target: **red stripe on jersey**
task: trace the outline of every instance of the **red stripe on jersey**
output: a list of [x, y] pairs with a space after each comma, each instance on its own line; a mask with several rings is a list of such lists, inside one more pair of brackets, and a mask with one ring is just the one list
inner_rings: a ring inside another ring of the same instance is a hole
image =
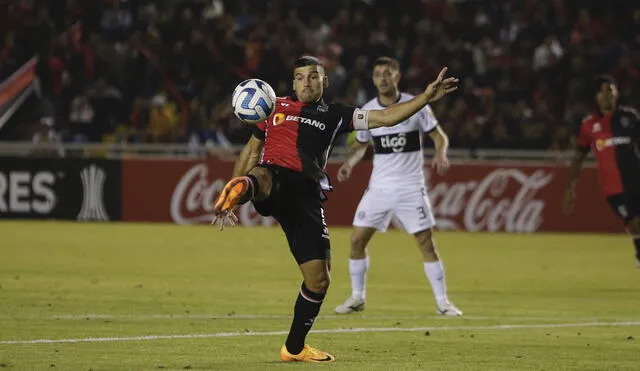
[[613, 135], [612, 128], [611, 114], [602, 115], [594, 114], [583, 120], [578, 141], [578, 145], [583, 146], [590, 145], [596, 158], [601, 186], [604, 194], [607, 196], [620, 193], [624, 191], [621, 175], [616, 154], [616, 147], [610, 143]]
[[297, 171], [302, 171], [302, 162], [298, 150], [298, 135], [299, 123], [297, 119], [292, 119], [299, 117], [303, 103], [285, 98], [277, 98], [275, 110], [273, 114], [265, 123], [264, 129], [266, 134], [262, 157], [260, 163], [277, 165]]

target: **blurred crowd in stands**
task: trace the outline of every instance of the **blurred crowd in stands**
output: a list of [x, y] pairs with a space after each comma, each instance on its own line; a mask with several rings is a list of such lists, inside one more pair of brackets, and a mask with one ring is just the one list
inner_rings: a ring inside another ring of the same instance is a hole
[[321, 0], [0, 0], [0, 28], [4, 37], [0, 46], [0, 76], [3, 80], [35, 54], [39, 59], [37, 69], [41, 122], [52, 127], [67, 141], [100, 141], [204, 143], [225, 146], [246, 141], [251, 129], [234, 118], [229, 102], [230, 94], [237, 82], [253, 76], [268, 81], [280, 96], [290, 94], [292, 62], [299, 56], [310, 53], [323, 59], [330, 79], [326, 100], [361, 105], [376, 95], [370, 77], [371, 61], [382, 55], [398, 58], [403, 70], [402, 90], [415, 93], [421, 91], [444, 64], [460, 81], [460, 90], [432, 107], [455, 148], [567, 149], [579, 120], [592, 108], [588, 88], [594, 74], [611, 73], [618, 81], [623, 102], [633, 105], [640, 100], [640, 4], [634, 1], [556, 0]]

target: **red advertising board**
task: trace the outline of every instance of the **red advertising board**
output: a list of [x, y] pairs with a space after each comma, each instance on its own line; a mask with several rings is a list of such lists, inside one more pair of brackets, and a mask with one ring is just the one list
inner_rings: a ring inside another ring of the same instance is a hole
[[[570, 232], [623, 232], [622, 226], [605, 202], [601, 192], [595, 168], [584, 168], [577, 190], [578, 200], [575, 211], [570, 217], [561, 213], [561, 202], [568, 174], [566, 167], [558, 166], [487, 162], [482, 164], [454, 164], [446, 175], [438, 176], [425, 169], [429, 196], [439, 229], [480, 231], [533, 232], [539, 231]], [[129, 159], [123, 161], [123, 191], [122, 220], [130, 221], [172, 222], [181, 224], [208, 223], [212, 220], [213, 203], [231, 174], [233, 163], [214, 159], [203, 161], [153, 159], [155, 160]], [[356, 168], [347, 182], [338, 184], [334, 181], [335, 191], [328, 193], [329, 199], [325, 205], [325, 214], [330, 225], [347, 227], [351, 224], [356, 207], [367, 185], [371, 168], [371, 162], [364, 162]], [[237, 210], [242, 225], [274, 225], [273, 219], [259, 216], [249, 203]], [[329, 164], [328, 171], [332, 179], [336, 179], [337, 165]]]

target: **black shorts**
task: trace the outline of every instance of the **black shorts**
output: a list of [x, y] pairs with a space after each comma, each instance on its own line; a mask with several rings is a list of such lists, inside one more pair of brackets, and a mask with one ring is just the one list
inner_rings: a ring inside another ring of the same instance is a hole
[[623, 219], [625, 225], [629, 223], [633, 218], [640, 216], [640, 192], [636, 193], [625, 193], [615, 194], [607, 197], [607, 201], [612, 209], [619, 217]]
[[268, 198], [260, 201], [252, 201], [256, 209], [262, 216], [272, 216], [278, 221], [286, 236], [291, 252], [299, 265], [308, 261], [316, 259], [330, 259], [330, 243], [328, 230], [324, 216], [322, 192], [320, 185], [305, 174], [281, 167], [272, 165], [257, 165], [269, 170], [272, 175], [272, 189]]

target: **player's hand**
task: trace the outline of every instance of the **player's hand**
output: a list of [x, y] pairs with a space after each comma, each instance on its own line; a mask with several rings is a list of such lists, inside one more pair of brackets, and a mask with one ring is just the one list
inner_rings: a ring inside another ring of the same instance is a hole
[[227, 211], [221, 212], [214, 214], [214, 217], [211, 223], [212, 225], [217, 224], [221, 232], [224, 228], [225, 224], [229, 224], [231, 226], [235, 226], [239, 221], [239, 220], [232, 209]]
[[435, 168], [438, 175], [444, 175], [448, 170], [450, 166], [447, 156], [444, 154], [436, 154], [432, 160], [431, 165], [431, 169]]
[[576, 199], [575, 190], [573, 187], [570, 187], [565, 190], [563, 201], [562, 204], [562, 209], [565, 214], [570, 214], [573, 212], [575, 204], [575, 197]]
[[342, 182], [347, 180], [350, 176], [352, 171], [352, 167], [349, 164], [345, 163], [338, 170], [337, 178], [339, 182]]
[[437, 78], [426, 87], [424, 93], [430, 103], [438, 100], [447, 94], [457, 90], [457, 85], [458, 79], [453, 77], [444, 78], [448, 68], [444, 67], [440, 72]]

